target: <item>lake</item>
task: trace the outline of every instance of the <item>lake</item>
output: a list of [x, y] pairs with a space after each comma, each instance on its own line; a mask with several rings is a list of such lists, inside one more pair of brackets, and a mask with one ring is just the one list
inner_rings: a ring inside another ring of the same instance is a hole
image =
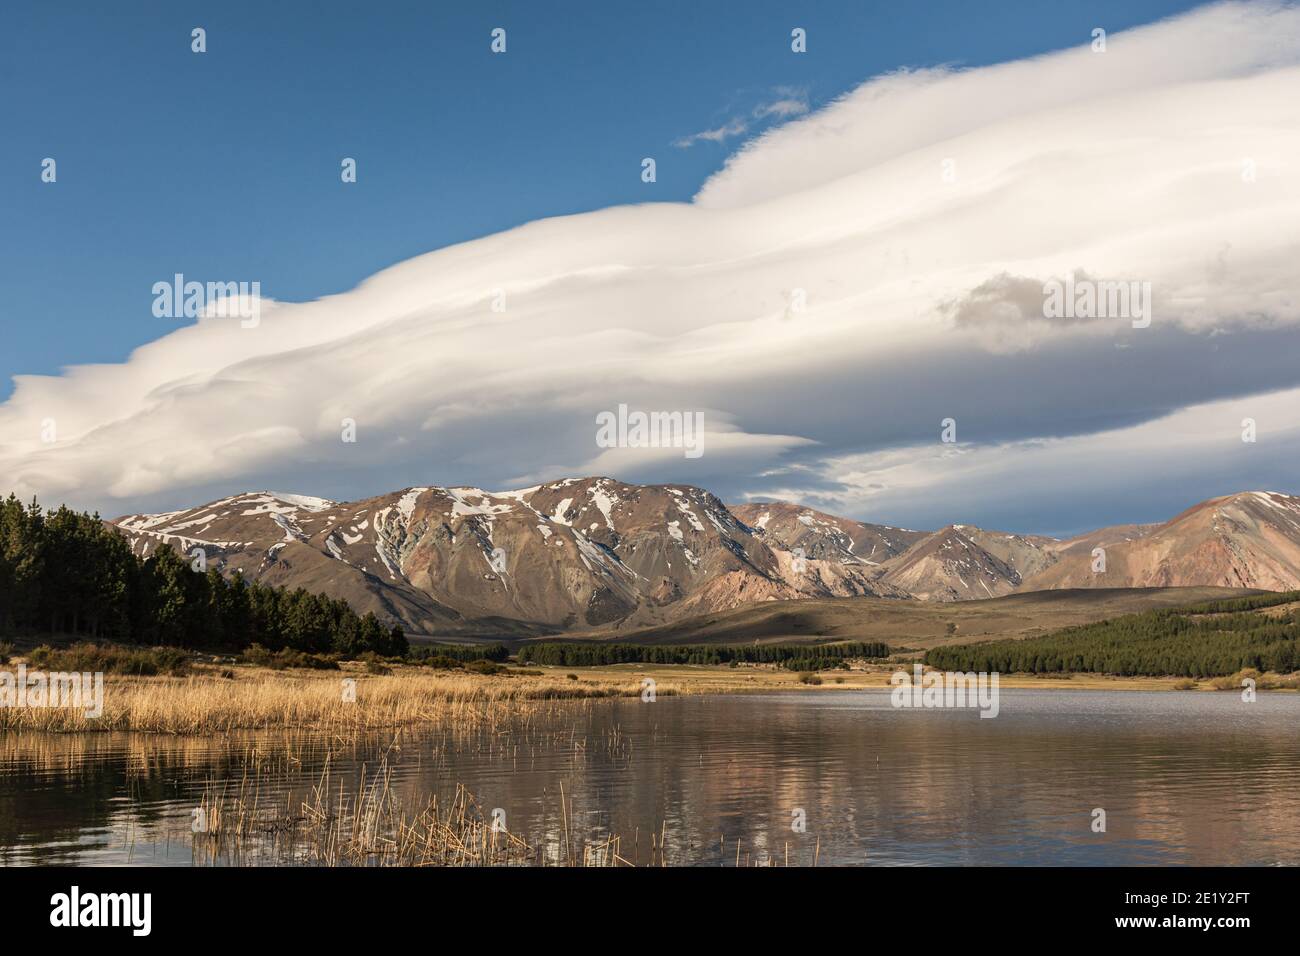
[[[630, 861], [671, 865], [931, 865], [1300, 864], [1300, 694], [1263, 694], [1248, 704], [1236, 693], [1037, 690], [1002, 690], [999, 716], [982, 720], [974, 710], [895, 710], [886, 692], [822, 692], [604, 700], [550, 705], [516, 727], [487, 726], [462, 732], [400, 731], [348, 739], [290, 731], [203, 739], [132, 734], [57, 735], [0, 733], [0, 862], [159, 865], [248, 865], [316, 861], [269, 828], [234, 847], [193, 833], [196, 807], [239, 796], [244, 805], [293, 819], [323, 781], [328, 800], [342, 807], [383, 768], [392, 800], [416, 807], [434, 797], [448, 805], [461, 785], [506, 828], [530, 844], [533, 863], [580, 857], [618, 835], [618, 853]], [[1105, 811], [1105, 832], [1093, 831], [1095, 809]]]

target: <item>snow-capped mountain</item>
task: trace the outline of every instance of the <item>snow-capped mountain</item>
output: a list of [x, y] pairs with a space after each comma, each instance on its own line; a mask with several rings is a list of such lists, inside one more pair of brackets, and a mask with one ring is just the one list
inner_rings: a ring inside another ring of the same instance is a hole
[[275, 493], [245, 494], [184, 511], [158, 515], [130, 515], [114, 521], [142, 556], [164, 543], [187, 553], [201, 547], [210, 565], [272, 584], [304, 587], [346, 597], [359, 611], [374, 610], [421, 633], [471, 625], [479, 629], [576, 629], [617, 624], [649, 624], [756, 601], [810, 596], [899, 595], [870, 569], [819, 560], [795, 562], [789, 552], [768, 545], [711, 493], [688, 485], [635, 486], [604, 478], [568, 479], [516, 491], [491, 492], [470, 488], [420, 487], [350, 503]]
[[[489, 492], [473, 488], [417, 487], [346, 504], [288, 493], [250, 493], [167, 514], [125, 516], [113, 522], [142, 556], [165, 544], [190, 555], [200, 548], [210, 566], [270, 584], [327, 592], [423, 634], [459, 630], [502, 633], [622, 628], [664, 623], [761, 601], [862, 595], [944, 601], [988, 598], [1018, 591], [1058, 588], [1216, 585], [1276, 589], [1300, 587], [1300, 498], [1269, 492], [1244, 493], [1205, 501], [1164, 524], [1109, 527], [1065, 541], [952, 524], [932, 533], [858, 522], [787, 503], [730, 506], [702, 488], [685, 485], [640, 486], [597, 477], [557, 481], [515, 491]], [[1105, 571], [1093, 571], [1098, 547], [1106, 551]]]

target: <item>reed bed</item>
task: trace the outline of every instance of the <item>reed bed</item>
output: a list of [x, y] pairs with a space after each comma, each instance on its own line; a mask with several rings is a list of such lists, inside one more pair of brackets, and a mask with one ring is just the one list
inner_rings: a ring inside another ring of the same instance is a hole
[[[399, 745], [381, 752], [374, 770], [362, 767], [359, 775], [335, 772], [328, 757], [306, 799], [298, 800], [271, 787], [272, 796], [265, 796], [265, 767], [260, 761], [249, 763], [243, 776], [209, 781], [196, 808], [193, 844], [196, 861], [204, 864], [347, 866], [631, 866], [635, 863], [622, 854], [622, 839], [614, 834], [583, 841], [569, 829], [573, 805], [560, 788], [563, 835], [548, 846], [536, 846], [506, 827], [504, 819], [495, 817], [461, 784], [447, 800], [431, 794], [416, 804], [401, 795], [390, 759], [400, 760]], [[272, 774], [280, 783], [294, 771], [283, 766]], [[662, 862], [663, 855], [652, 850], [651, 860]]]
[[453, 797], [445, 803], [434, 796], [416, 810], [407, 807], [394, 790], [391, 769], [385, 760], [374, 772], [363, 775], [355, 791], [333, 786], [328, 768], [309, 799], [296, 806], [264, 805], [243, 786], [231, 794], [225, 787], [205, 795], [199, 809], [204, 830], [195, 834], [195, 850], [202, 862], [263, 860], [277, 864], [291, 863], [320, 866], [485, 866], [524, 865], [536, 862], [536, 852], [527, 842], [496, 823], [463, 786], [457, 786]]
[[[637, 696], [642, 690], [638, 677], [573, 681], [562, 676], [447, 674], [406, 666], [391, 675], [369, 675], [360, 669], [326, 673], [311, 671], [271, 671], [252, 667], [223, 672], [203, 672], [184, 677], [139, 677], [106, 674], [102, 715], [92, 717], [79, 707], [0, 707], [0, 730], [31, 730], [53, 732], [139, 731], [159, 733], [213, 735], [239, 730], [302, 728], [341, 733], [425, 724], [490, 724], [524, 714], [538, 702]], [[660, 684], [656, 692], [661, 695], [678, 694], [681, 689]], [[344, 679], [355, 681], [354, 700], [344, 693]]]

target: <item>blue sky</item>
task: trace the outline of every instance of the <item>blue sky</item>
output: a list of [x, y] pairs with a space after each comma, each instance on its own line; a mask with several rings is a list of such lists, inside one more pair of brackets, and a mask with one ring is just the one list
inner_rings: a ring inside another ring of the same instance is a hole
[[[629, 203], [688, 200], [745, 137], [674, 148], [680, 137], [722, 126], [753, 111], [793, 90], [815, 109], [874, 75], [904, 66], [993, 63], [1078, 44], [1096, 24], [1113, 32], [1194, 6], [1185, 2], [971, 2], [744, 3], [675, 2], [497, 3], [51, 3], [10, 0], [0, 7], [0, 189], [4, 349], [0, 351], [0, 401], [11, 393], [14, 374], [52, 374], [68, 364], [116, 362], [173, 327], [151, 314], [151, 284], [179, 272], [202, 279], [260, 276], [265, 296], [295, 302], [344, 291], [382, 268], [427, 251], [541, 218]], [[791, 56], [788, 36], [793, 25], [808, 29], [809, 54]], [[358, 184], [342, 187], [338, 162], [347, 155], [359, 162]], [[508, 54], [490, 55], [489, 31], [498, 25], [508, 29]], [[659, 181], [649, 187], [638, 179], [641, 157], [656, 156]], [[208, 53], [189, 52], [193, 26], [207, 29]], [[40, 183], [40, 161], [58, 160], [58, 184]]]
[[[1051, 534], [1167, 517], [1206, 497], [1249, 489], [1295, 491], [1293, 455], [1300, 425], [1300, 302], [1293, 263], [1300, 250], [1296, 76], [1300, 70], [1300, 3], [1108, 0], [561, 3], [17, 3], [0, 6], [0, 285], [0, 472], [16, 492], [113, 514], [166, 510], [258, 488], [350, 499], [426, 483], [505, 489], [577, 474], [702, 485], [729, 501], [784, 499], [859, 518], [919, 528], [955, 522]], [[178, 273], [197, 281], [257, 281], [271, 305], [259, 329], [153, 317], [153, 285]], [[599, 445], [593, 422], [619, 405], [705, 414], [709, 451], [701, 457]], [[1118, 315], [1046, 323], [1044, 282], [1079, 275], [1150, 284], [1157, 318], [1143, 332]], [[940, 420], [959, 419], [957, 445], [940, 443]], [[342, 158], [357, 159], [358, 183], [340, 182]], [[360, 442], [340, 441], [341, 420], [359, 422]], [[508, 312], [487, 306], [495, 288], [510, 289]], [[793, 27], [807, 30], [808, 53], [790, 52]], [[191, 53], [192, 28], [206, 29], [207, 53]], [[493, 28], [507, 30], [507, 53], [490, 52]], [[1110, 36], [1104, 56], [1089, 47], [1095, 26]], [[43, 158], [57, 160], [58, 182], [41, 182]], [[1258, 422], [1258, 443], [1242, 442], [1243, 419]], [[657, 182], [640, 179], [645, 156], [657, 160]]]

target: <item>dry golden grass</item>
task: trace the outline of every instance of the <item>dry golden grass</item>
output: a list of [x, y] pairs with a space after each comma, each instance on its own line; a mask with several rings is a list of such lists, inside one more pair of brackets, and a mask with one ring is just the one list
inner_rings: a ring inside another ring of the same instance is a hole
[[[530, 704], [543, 701], [639, 695], [643, 686], [634, 675], [605, 679], [569, 680], [565, 674], [489, 676], [399, 666], [392, 675], [374, 676], [356, 668], [339, 671], [279, 671], [242, 667], [233, 669], [234, 678], [224, 677], [216, 670], [205, 670], [186, 677], [137, 677], [105, 675], [103, 715], [89, 718], [81, 708], [0, 708], [0, 730], [35, 730], [69, 732], [128, 730], [177, 734], [219, 734], [242, 729], [308, 728], [344, 733], [353, 731], [424, 724], [492, 721], [526, 712]], [[355, 680], [355, 701], [344, 700], [343, 679]], [[670, 684], [660, 684], [655, 691], [666, 696], [681, 691]]]
[[1215, 678], [1209, 681], [1210, 689], [1221, 691], [1239, 691], [1243, 689], [1245, 679], [1253, 680], [1255, 690], [1300, 690], [1300, 673], [1285, 675], [1270, 673], [1262, 673], [1253, 668], [1246, 668], [1234, 674]]

